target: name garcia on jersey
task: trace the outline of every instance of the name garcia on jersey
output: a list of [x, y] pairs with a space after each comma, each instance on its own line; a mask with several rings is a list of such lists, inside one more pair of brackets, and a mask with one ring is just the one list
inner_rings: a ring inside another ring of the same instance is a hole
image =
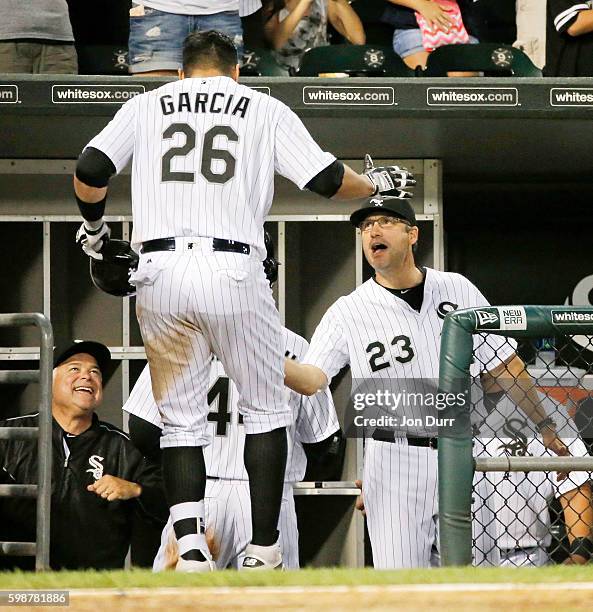
[[169, 94], [165, 94], [159, 97], [161, 108], [163, 115], [170, 115], [176, 112], [182, 112], [205, 113], [237, 115], [244, 119], [251, 99], [245, 96], [241, 96], [236, 101], [234, 95], [221, 92], [198, 92], [192, 95], [188, 92], [179, 92], [175, 97]]

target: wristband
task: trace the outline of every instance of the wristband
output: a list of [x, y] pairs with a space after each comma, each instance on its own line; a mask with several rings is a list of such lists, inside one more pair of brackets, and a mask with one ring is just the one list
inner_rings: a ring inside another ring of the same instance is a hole
[[578, 555], [588, 560], [590, 559], [593, 554], [593, 542], [589, 538], [585, 537], [576, 537], [570, 544], [569, 551], [571, 555]]
[[547, 428], [553, 431], [557, 430], [556, 429], [556, 422], [552, 418], [548, 416], [543, 419], [535, 425], [537, 432], [542, 433], [543, 430]]
[[94, 203], [89, 203], [82, 200], [75, 194], [77, 203], [82, 216], [85, 221], [94, 222], [99, 221], [103, 216], [105, 210], [106, 196], [98, 202]]
[[374, 192], [369, 196], [372, 197], [376, 196], [379, 192], [379, 185], [373, 181], [369, 175], [364, 175], [367, 177], [371, 184], [374, 190]]

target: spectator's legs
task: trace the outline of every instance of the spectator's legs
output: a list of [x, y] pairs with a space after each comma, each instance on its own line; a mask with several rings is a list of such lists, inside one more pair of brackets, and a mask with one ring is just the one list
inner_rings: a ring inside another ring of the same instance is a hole
[[209, 30], [216, 30], [222, 32], [231, 38], [237, 48], [239, 63], [241, 63], [244, 49], [243, 40], [243, 31], [238, 11], [228, 11], [207, 15], [202, 15], [194, 17], [194, 30], [204, 31]]
[[34, 47], [40, 46], [34, 43], [16, 42], [0, 42], [0, 73], [12, 74], [17, 73], [30, 74], [33, 72], [34, 52]]
[[419, 66], [422, 70], [425, 68], [429, 53], [424, 48], [422, 42], [422, 37], [420, 28], [414, 29], [395, 29], [393, 36], [393, 50], [403, 59], [407, 66], [414, 70]]
[[40, 52], [34, 64], [33, 73], [46, 74], [78, 74], [78, 62], [76, 50], [74, 44], [40, 44]]
[[257, 11], [241, 19], [243, 34], [244, 47], [247, 49], [252, 50], [256, 48], [265, 48], [266, 46], [264, 36], [262, 8]]
[[422, 69], [426, 69], [426, 64], [429, 53], [425, 51], [420, 51], [422, 52], [415, 53], [402, 58], [408, 67], [412, 68], [414, 71], [418, 66]]
[[129, 69], [131, 74], [143, 76], [177, 76], [177, 70], [182, 66], [182, 46], [184, 38], [191, 32], [192, 16], [164, 12], [137, 4], [130, 11], [129, 59]]

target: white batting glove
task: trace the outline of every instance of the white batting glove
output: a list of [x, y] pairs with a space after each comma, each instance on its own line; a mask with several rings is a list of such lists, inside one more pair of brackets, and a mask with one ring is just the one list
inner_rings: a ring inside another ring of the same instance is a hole
[[401, 168], [398, 166], [392, 166], [374, 167], [371, 155], [365, 154], [364, 173], [369, 179], [375, 188], [374, 195], [380, 194], [381, 195], [392, 196], [401, 199], [408, 199], [413, 196], [412, 192], [403, 190], [406, 188], [411, 188], [417, 184], [412, 174], [405, 168]]
[[76, 237], [76, 241], [82, 249], [85, 254], [93, 259], [102, 260], [103, 256], [100, 252], [105, 242], [109, 239], [111, 231], [108, 225], [104, 222], [95, 230], [87, 227], [84, 222], [83, 222], [77, 232]]

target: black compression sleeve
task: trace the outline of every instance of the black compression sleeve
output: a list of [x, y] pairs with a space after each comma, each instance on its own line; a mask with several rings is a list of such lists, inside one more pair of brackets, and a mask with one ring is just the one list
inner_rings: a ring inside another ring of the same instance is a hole
[[104, 213], [106, 201], [106, 197], [102, 200], [98, 202], [94, 203], [89, 203], [82, 201], [75, 193], [75, 195], [79, 209], [84, 220], [92, 222], [101, 219]]
[[327, 198], [332, 198], [342, 185], [345, 170], [343, 163], [336, 159], [333, 163], [328, 166], [307, 183], [306, 188], [318, 194]]
[[116, 173], [116, 169], [110, 158], [103, 152], [93, 147], [86, 147], [78, 159], [76, 167], [76, 176], [80, 181], [89, 186], [97, 188], [107, 187], [110, 177]]

